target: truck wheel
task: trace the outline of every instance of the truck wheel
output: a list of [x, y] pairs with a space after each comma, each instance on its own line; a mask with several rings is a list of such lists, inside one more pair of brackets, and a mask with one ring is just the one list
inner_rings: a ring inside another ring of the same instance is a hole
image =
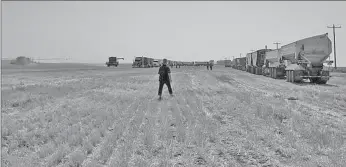
[[269, 75], [272, 79], [273, 78], [272, 73], [273, 73], [272, 70], [273, 68], [270, 67], [269, 70]]
[[290, 72], [288, 71], [286, 71], [286, 81], [289, 82], [290, 82]]
[[327, 82], [327, 80], [322, 80], [320, 77], [319, 80], [318, 79], [317, 84], [326, 84]]
[[291, 81], [292, 83], [296, 82], [295, 75], [296, 73], [293, 69], [291, 72]]
[[325, 80], [320, 79], [322, 78], [310, 78], [310, 82], [312, 83], [321, 84], [326, 84], [327, 81]]
[[273, 68], [273, 78], [276, 79], [277, 79], [277, 69], [275, 68]]
[[316, 83], [317, 82], [317, 78], [309, 78], [311, 84], [312, 83]]

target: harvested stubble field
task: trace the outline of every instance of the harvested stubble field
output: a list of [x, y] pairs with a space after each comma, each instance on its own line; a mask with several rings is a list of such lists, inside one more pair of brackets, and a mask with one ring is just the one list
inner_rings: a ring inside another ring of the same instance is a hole
[[165, 86], [162, 101], [157, 100], [158, 81], [157, 68], [141, 69], [122, 66], [118, 68], [79, 66], [68, 69], [55, 66], [55, 70], [51, 70], [46, 67], [30, 67], [30, 69], [2, 69], [2, 166], [24, 166], [28, 167], [45, 166], [76, 166], [94, 167], [103, 166], [126, 167], [149, 166], [153, 167], [166, 166], [216, 166], [286, 166], [303, 167], [312, 166], [317, 167], [344, 166], [346, 162], [346, 93], [346, 75], [342, 73], [333, 73], [334, 76], [327, 85], [293, 84], [228, 68], [217, 66], [211, 72], [202, 67], [194, 68], [190, 67], [172, 68], [174, 98], [169, 96]]

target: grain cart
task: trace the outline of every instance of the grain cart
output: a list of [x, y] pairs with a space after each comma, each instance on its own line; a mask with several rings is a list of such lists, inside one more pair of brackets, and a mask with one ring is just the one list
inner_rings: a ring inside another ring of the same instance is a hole
[[306, 38], [281, 47], [280, 50], [279, 59], [282, 63], [282, 66], [285, 67], [286, 76], [287, 82], [299, 82], [305, 79], [309, 79], [311, 83], [324, 84], [330, 79], [329, 71], [323, 69], [323, 62], [328, 58], [332, 51], [332, 46], [331, 41], [328, 37], [328, 33], [324, 34]]
[[233, 65], [231, 63], [233, 62], [230, 60], [225, 60], [224, 63], [225, 63], [225, 67], [231, 67]]
[[113, 66], [117, 67], [119, 64], [118, 60], [120, 59], [124, 60], [124, 58], [110, 57], [109, 56], [109, 60], [110, 61], [106, 62], [107, 67]]

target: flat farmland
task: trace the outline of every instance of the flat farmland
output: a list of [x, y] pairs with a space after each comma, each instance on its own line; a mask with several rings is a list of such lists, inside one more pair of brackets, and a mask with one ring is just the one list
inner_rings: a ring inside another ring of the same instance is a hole
[[175, 96], [170, 97], [165, 85], [163, 92], [163, 100], [157, 101], [158, 83], [158, 68], [133, 68], [129, 65], [121, 65], [117, 68], [108, 68], [103, 66], [83, 65], [46, 65], [41, 64], [28, 67], [2, 66], [2, 135], [1, 166], [27, 167], [48, 166], [99, 167], [103, 166], [118, 167], [166, 167], [191, 166], [222, 167], [261, 166], [265, 167], [284, 166], [300, 167], [313, 166], [328, 167], [332, 166], [341, 167], [346, 163], [346, 73], [332, 73], [332, 78], [326, 85], [304, 84], [293, 84], [288, 82], [255, 75], [222, 66], [214, 66], [212, 72], [203, 67], [190, 67], [172, 68], [173, 90]]

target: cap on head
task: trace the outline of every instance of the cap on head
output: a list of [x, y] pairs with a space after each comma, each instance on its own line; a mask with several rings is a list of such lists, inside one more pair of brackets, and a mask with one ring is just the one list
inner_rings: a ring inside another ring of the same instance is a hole
[[167, 63], [167, 59], [163, 59], [163, 63], [166, 64]]

